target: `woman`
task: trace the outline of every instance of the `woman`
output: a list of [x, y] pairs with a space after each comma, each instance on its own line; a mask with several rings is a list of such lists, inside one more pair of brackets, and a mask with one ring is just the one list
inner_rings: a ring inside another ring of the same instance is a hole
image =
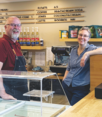
[[98, 54], [102, 54], [102, 48], [98, 48], [95, 46], [91, 44], [90, 46], [88, 43], [88, 42], [91, 36], [91, 33], [88, 27], [83, 27], [79, 30], [78, 39], [78, 43], [79, 45], [73, 48], [71, 52], [70, 58], [67, 69], [66, 70], [63, 80], [62, 84], [65, 91], [68, 99], [69, 99], [70, 104], [73, 105], [81, 99], [86, 95], [89, 93], [90, 89], [90, 67], [89, 56], [91, 55]]

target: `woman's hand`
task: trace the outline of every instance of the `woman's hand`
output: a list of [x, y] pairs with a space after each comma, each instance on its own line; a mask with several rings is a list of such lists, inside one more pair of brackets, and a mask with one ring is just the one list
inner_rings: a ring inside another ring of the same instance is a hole
[[69, 71], [66, 70], [63, 78], [62, 81], [65, 79]]
[[67, 77], [63, 77], [62, 82], [63, 80]]

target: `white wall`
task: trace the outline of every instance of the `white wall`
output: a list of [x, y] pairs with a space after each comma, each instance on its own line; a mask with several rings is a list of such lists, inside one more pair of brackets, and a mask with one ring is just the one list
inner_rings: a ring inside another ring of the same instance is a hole
[[[83, 18], [82, 19], [86, 20], [83, 22], [64, 23], [59, 23], [43, 24], [28, 24], [21, 26], [24, 27], [28, 27], [26, 26], [33, 27], [31, 26], [38, 27], [39, 27], [39, 36], [43, 38], [44, 40], [45, 46], [60, 45], [66, 45], [66, 43], [64, 42], [60, 42], [59, 39], [59, 30], [68, 30], [68, 27], [71, 25], [80, 25], [84, 26], [91, 25], [102, 25], [102, 0], [63, 0], [55, 1], [57, 0], [53, 1], [54, 0], [50, 1], [27, 2], [13, 3], [0, 4], [0, 9], [5, 8], [9, 9], [10, 10], [14, 10], [31, 9], [37, 9], [38, 6], [47, 6], [49, 9], [54, 7], [54, 6], [58, 5], [59, 8], [68, 7], [85, 6], [84, 11], [85, 9], [85, 13], [82, 14], [86, 16]], [[67, 43], [67, 45], [72, 45], [77, 43]]]

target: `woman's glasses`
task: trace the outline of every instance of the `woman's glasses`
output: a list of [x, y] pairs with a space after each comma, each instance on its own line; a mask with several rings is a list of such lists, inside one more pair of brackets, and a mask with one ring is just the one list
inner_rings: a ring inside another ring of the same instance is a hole
[[78, 34], [78, 36], [82, 37], [83, 36], [85, 38], [90, 36], [88, 35]]

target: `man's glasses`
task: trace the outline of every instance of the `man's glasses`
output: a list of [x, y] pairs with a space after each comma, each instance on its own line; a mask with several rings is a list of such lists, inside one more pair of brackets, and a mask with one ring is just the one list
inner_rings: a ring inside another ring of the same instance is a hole
[[11, 23], [13, 24], [7, 24], [5, 25], [10, 25], [10, 26], [14, 27], [18, 26], [16, 27], [21, 27], [21, 24], [15, 24]]
[[82, 36], [86, 38], [86, 37], [90, 37], [88, 35], [78, 34], [81, 38]]

